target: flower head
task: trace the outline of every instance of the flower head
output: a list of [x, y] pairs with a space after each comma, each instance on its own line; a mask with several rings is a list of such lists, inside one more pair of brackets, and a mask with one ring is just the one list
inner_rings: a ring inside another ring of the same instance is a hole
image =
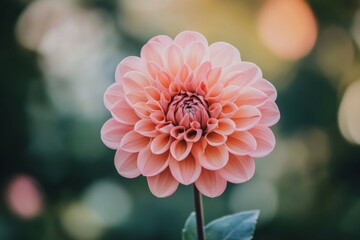
[[121, 61], [117, 68], [115, 76], [116, 82], [107, 89], [104, 98], [105, 105], [113, 117], [105, 123], [101, 131], [102, 140], [109, 148], [116, 149], [115, 165], [120, 175], [129, 178], [134, 178], [140, 175], [146, 176], [151, 193], [159, 197], [166, 197], [174, 193], [180, 183], [186, 185], [194, 183], [201, 193], [210, 197], [216, 197], [223, 193], [228, 182], [241, 183], [248, 180], [253, 176], [255, 169], [253, 158], [265, 156], [271, 152], [275, 144], [275, 138], [269, 127], [275, 124], [279, 119], [280, 115], [275, 101], [277, 93], [273, 85], [263, 78], [261, 70], [255, 64], [241, 61], [239, 52], [235, 47], [224, 42], [217, 42], [210, 45], [200, 33], [187, 31], [179, 34], [173, 40], [167, 36], [157, 36], [149, 40], [142, 48], [140, 57], [130, 56]]

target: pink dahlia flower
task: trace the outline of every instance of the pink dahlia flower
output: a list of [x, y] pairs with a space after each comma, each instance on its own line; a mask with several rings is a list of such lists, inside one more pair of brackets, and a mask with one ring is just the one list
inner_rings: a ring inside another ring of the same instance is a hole
[[194, 183], [200, 192], [209, 197], [216, 197], [223, 193], [228, 182], [241, 183], [248, 180], [253, 176], [255, 169], [253, 158], [266, 156], [274, 149], [275, 139], [270, 127], [279, 120], [280, 114], [275, 101], [277, 93], [273, 85], [263, 78], [261, 70], [253, 63], [241, 61], [239, 52], [235, 47], [224, 42], [217, 42], [210, 45], [200, 33], [187, 31], [179, 34], [173, 40], [167, 36], [155, 36], [142, 47], [140, 57], [130, 56], [121, 61], [116, 70], [115, 81], [107, 90], [104, 97], [105, 106], [113, 116], [102, 126], [101, 135], [104, 145], [116, 150], [115, 159], [115, 166], [120, 175], [129, 178], [134, 178], [140, 175], [146, 176], [150, 190], [156, 197], [166, 197], [174, 193], [180, 183], [186, 185]]

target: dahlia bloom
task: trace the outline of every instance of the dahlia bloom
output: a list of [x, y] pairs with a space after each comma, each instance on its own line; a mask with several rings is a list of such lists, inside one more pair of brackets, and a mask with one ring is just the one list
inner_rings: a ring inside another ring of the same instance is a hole
[[166, 197], [174, 193], [180, 183], [186, 185], [194, 183], [200, 192], [209, 197], [216, 197], [223, 193], [228, 182], [241, 183], [248, 180], [253, 176], [255, 169], [253, 158], [266, 156], [274, 149], [275, 139], [270, 127], [279, 120], [280, 114], [275, 101], [277, 93], [273, 85], [263, 78], [261, 70], [253, 63], [241, 61], [240, 54], [236, 48], [224, 42], [217, 42], [210, 45], [202, 34], [186, 31], [177, 35], [174, 40], [164, 35], [153, 37], [142, 47], [140, 57], [130, 56], [121, 61], [116, 70], [115, 77], [116, 81], [107, 90], [104, 97], [105, 106], [111, 113], [112, 117], [102, 126], [101, 135], [104, 145], [116, 150], [115, 165], [119, 174], [130, 179], [142, 175], [146, 177], [151, 192], [158, 197]]

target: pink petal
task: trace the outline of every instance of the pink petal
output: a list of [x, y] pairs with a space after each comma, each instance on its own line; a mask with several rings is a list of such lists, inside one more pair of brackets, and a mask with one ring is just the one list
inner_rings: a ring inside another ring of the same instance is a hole
[[119, 149], [116, 151], [114, 163], [117, 170], [120, 175], [125, 177], [128, 178], [134, 178], [140, 175], [141, 174], [138, 168], [137, 167], [137, 160], [138, 154], [136, 153], [131, 153], [121, 150], [123, 149]]
[[172, 174], [176, 180], [185, 185], [188, 185], [195, 182], [199, 177], [201, 172], [201, 168], [200, 164], [196, 161], [194, 157], [190, 154], [188, 157], [181, 161], [178, 161], [172, 158], [170, 159], [169, 163], [169, 167], [171, 171]]
[[254, 161], [251, 157], [247, 156], [239, 156], [231, 154], [230, 155], [229, 160], [226, 166], [223, 168], [217, 171], [220, 176], [226, 180], [230, 182], [239, 184], [244, 182], [247, 181], [253, 177], [255, 170], [255, 166]]
[[182, 139], [184, 135], [185, 129], [183, 126], [175, 126], [177, 127], [173, 127], [170, 132], [170, 135], [176, 139]]
[[162, 87], [164, 89], [169, 89], [170, 85], [172, 82], [171, 78], [167, 72], [163, 71], [160, 72], [159, 71], [156, 77], [156, 80], [159, 85], [159, 87]]
[[136, 113], [135, 113], [133, 108], [129, 106], [125, 99], [122, 99], [118, 101], [118, 102], [114, 104], [110, 110], [113, 117], [118, 121], [122, 123], [132, 125], [134, 124], [140, 119]]
[[228, 86], [222, 89], [222, 91], [221, 98], [220, 96], [221, 102], [231, 102], [236, 99], [240, 92], [240, 88], [237, 86]]
[[148, 108], [145, 102], [139, 102], [137, 103], [136, 103], [133, 107], [135, 111], [135, 112], [139, 117], [144, 118], [149, 118], [149, 117], [151, 113], [151, 112]]
[[128, 152], [132, 152], [133, 153], [138, 152], [147, 147], [150, 141], [150, 139], [132, 130], [126, 134], [124, 136], [121, 141], [120, 147], [124, 150]]
[[235, 103], [230, 102], [226, 102], [228, 103], [223, 104], [221, 110], [220, 117], [223, 118], [229, 118], [233, 116], [238, 110], [238, 108]]
[[227, 137], [223, 135], [216, 132], [208, 132], [205, 136], [205, 138], [207, 141], [209, 145], [214, 146], [218, 146], [223, 145], [226, 141]]
[[151, 86], [147, 86], [149, 87], [145, 87], [144, 90], [145, 94], [149, 100], [160, 101], [161, 97], [161, 93], [158, 88]]
[[224, 87], [220, 84], [216, 84], [210, 89], [208, 91], [205, 97], [207, 101], [211, 104], [219, 102], [222, 92], [223, 88]]
[[272, 126], [278, 122], [280, 118], [280, 114], [279, 110], [277, 106], [273, 101], [269, 99], [265, 104], [259, 107], [259, 109], [261, 113], [261, 118], [259, 123], [266, 126]]
[[248, 105], [256, 106], [257, 107], [264, 104], [268, 99], [268, 96], [264, 93], [261, 91], [251, 87], [246, 87], [248, 88], [243, 88], [239, 93], [235, 101], [234, 102], [237, 106]]
[[154, 62], [158, 64], [158, 65], [162, 67], [164, 66], [163, 53], [165, 49], [164, 46], [158, 43], [153, 41], [154, 42], [149, 42], [144, 45], [141, 50], [141, 52], [140, 54], [142, 59], [144, 59], [149, 62]]
[[217, 170], [223, 168], [226, 164], [228, 160], [229, 156], [229, 154], [227, 148], [223, 145], [214, 147], [216, 146], [207, 145], [205, 148], [203, 153], [201, 152], [197, 152], [197, 154], [193, 156], [198, 160], [202, 167], [203, 167], [210, 170]]
[[207, 121], [207, 126], [206, 131], [208, 132], [212, 131], [218, 127], [218, 119], [214, 118], [209, 118]]
[[147, 180], [149, 188], [153, 195], [158, 196], [156, 197], [162, 198], [167, 197], [173, 194], [176, 190], [179, 184], [179, 182], [175, 180], [168, 168], [161, 173], [155, 176], [149, 177], [147, 177]]
[[169, 36], [163, 35], [160, 35], [156, 36], [150, 39], [149, 42], [155, 42], [163, 46], [163, 47], [167, 47], [173, 43], [173, 41]]
[[121, 81], [121, 76], [123, 76], [128, 72], [132, 71], [145, 72], [146, 68], [145, 61], [142, 59], [138, 57], [134, 56], [130, 56], [125, 58], [118, 64], [115, 74], [115, 77], [116, 81]]
[[172, 44], [167, 49], [165, 55], [167, 58], [166, 60], [170, 73], [175, 77], [180, 69], [181, 69], [184, 63], [185, 59], [185, 57], [183, 51], [178, 45]]
[[116, 102], [125, 97], [125, 93], [123, 89], [121, 84], [118, 82], [116, 82], [109, 86], [104, 95], [104, 104], [107, 109], [110, 110], [111, 108]]
[[214, 103], [210, 105], [209, 110], [211, 118], [217, 118], [222, 109], [222, 107], [220, 103]]
[[152, 120], [148, 119], [142, 119], [135, 123], [134, 130], [144, 136], [149, 137], [154, 137], [158, 135], [155, 124]]
[[160, 71], [164, 71], [163, 70], [157, 63], [152, 62], [148, 62], [147, 65], [147, 72], [149, 76], [150, 76], [153, 81], [156, 80], [157, 75]]
[[164, 153], [169, 150], [170, 146], [173, 141], [173, 140], [169, 134], [160, 134], [153, 139], [150, 146], [151, 150], [154, 154], [160, 154]]
[[260, 90], [266, 94], [271, 100], [275, 101], [277, 97], [277, 92], [275, 88], [270, 82], [265, 79], [261, 78], [263, 79], [258, 79], [252, 86]]
[[156, 124], [158, 124], [166, 121], [165, 115], [164, 115], [163, 111], [159, 110], [157, 111], [155, 111], [150, 114], [150, 119]]
[[168, 121], [166, 122], [165, 122], [157, 124], [156, 129], [161, 133], [166, 133], [166, 134], [170, 133], [170, 132], [174, 127], [172, 123], [170, 122], [172, 121]]
[[186, 158], [189, 154], [191, 150], [193, 143], [191, 142], [187, 142], [186, 140], [182, 139], [177, 139], [171, 144], [170, 149], [171, 154], [176, 160], [180, 161]]
[[257, 145], [257, 143], [253, 135], [251, 134], [247, 131], [235, 131], [235, 132], [228, 136], [226, 144], [228, 151], [236, 155], [246, 155], [252, 152], [256, 149]]
[[143, 92], [137, 91], [133, 91], [135, 92], [130, 92], [125, 94], [125, 97], [127, 102], [130, 106], [134, 107], [135, 104], [140, 103], [144, 103], [148, 100], [147, 99]]
[[216, 129], [213, 131], [226, 136], [232, 134], [235, 130], [236, 126], [234, 122], [230, 119], [226, 118], [223, 118], [218, 120], [218, 125]]
[[186, 62], [189, 67], [193, 70], [195, 70], [202, 62], [208, 58], [208, 55], [207, 46], [200, 42], [195, 42], [193, 43], [187, 47], [186, 54]]
[[195, 183], [196, 186], [199, 191], [206, 196], [209, 197], [213, 198], [219, 196], [225, 191], [227, 183], [227, 181], [220, 176], [217, 172], [204, 169], [202, 169], [201, 175]]
[[174, 42], [180, 46], [184, 49], [191, 44], [195, 42], [200, 42], [204, 44], [206, 46], [208, 46], [208, 43], [205, 37], [201, 34], [197, 32], [189, 31], [185, 31], [180, 33], [175, 37]]
[[231, 118], [234, 122], [236, 126], [236, 129], [240, 131], [247, 130], [251, 128], [257, 124], [260, 121], [261, 115], [260, 111], [255, 107], [247, 105], [242, 105], [244, 106], [239, 107], [237, 111], [235, 113]]
[[207, 74], [206, 80], [207, 78], [206, 85], [207, 89], [209, 89], [217, 83], [221, 74], [222, 70], [222, 68], [220, 67], [216, 67], [218, 68], [214, 68], [210, 70]]
[[209, 50], [210, 56], [209, 58], [212, 63], [213, 67], [225, 67], [236, 64], [241, 62], [240, 55], [239, 51], [233, 46], [227, 43], [223, 42], [215, 42], [209, 46]]
[[168, 152], [158, 155], [151, 152], [150, 148], [144, 148], [144, 149], [140, 151], [137, 160], [137, 166], [143, 176], [154, 176], [160, 173], [168, 166], [169, 158], [169, 154]]
[[133, 126], [123, 124], [118, 122], [113, 118], [111, 118], [102, 126], [101, 133], [101, 138], [105, 145], [110, 148], [113, 149], [117, 149], [121, 146], [120, 145], [121, 140], [125, 134], [132, 130]]
[[143, 92], [145, 87], [146, 87], [150, 86], [150, 82], [147, 76], [143, 73], [135, 71], [131, 71], [133, 72], [127, 72], [123, 77], [123, 82], [122, 82], [125, 93], [136, 92]]
[[197, 129], [191, 128], [187, 130], [184, 135], [184, 139], [188, 142], [195, 142], [199, 141], [202, 136], [202, 131], [203, 133], [202, 129]]
[[[223, 76], [222, 80], [225, 86], [231, 85], [235, 85], [239, 87], [247, 86], [252, 84], [256, 82], [257, 80], [262, 78], [262, 73], [259, 67], [256, 65], [252, 63], [246, 62], [241, 62], [241, 64], [238, 64], [233, 67], [228, 68], [223, 72]], [[231, 69], [235, 69], [232, 72]]]
[[255, 137], [257, 144], [256, 150], [254, 152], [250, 153], [250, 156], [255, 157], [262, 157], [268, 155], [273, 149], [275, 145], [275, 138], [272, 131], [268, 127], [260, 125], [259, 125], [248, 131]]

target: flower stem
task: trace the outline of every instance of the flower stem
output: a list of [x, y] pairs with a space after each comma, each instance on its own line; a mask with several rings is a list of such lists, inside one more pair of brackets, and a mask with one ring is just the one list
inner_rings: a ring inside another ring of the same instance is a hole
[[202, 196], [201, 194], [196, 187], [194, 183], [193, 190], [194, 188], [194, 202], [196, 215], [197, 229], [198, 240], [205, 240], [204, 223], [202, 200]]

